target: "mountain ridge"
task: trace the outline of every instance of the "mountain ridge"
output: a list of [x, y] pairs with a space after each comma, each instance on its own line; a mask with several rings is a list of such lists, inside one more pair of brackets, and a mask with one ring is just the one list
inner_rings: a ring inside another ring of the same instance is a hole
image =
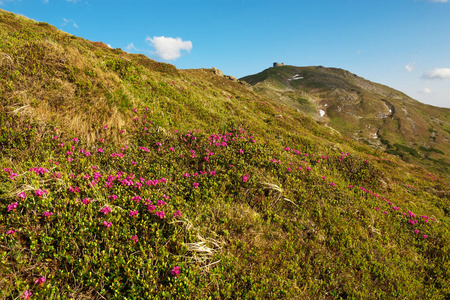
[[438, 170], [442, 173], [450, 173], [449, 147], [450, 135], [450, 109], [437, 107], [421, 103], [401, 92], [384, 85], [372, 82], [345, 70], [336, 68], [282, 66], [267, 69], [257, 74], [247, 76], [240, 79], [254, 86], [255, 91], [278, 102], [305, 112], [305, 114], [334, 128], [346, 136], [369, 144], [376, 148], [381, 149], [389, 153], [400, 156], [407, 161], [424, 166], [431, 170]]

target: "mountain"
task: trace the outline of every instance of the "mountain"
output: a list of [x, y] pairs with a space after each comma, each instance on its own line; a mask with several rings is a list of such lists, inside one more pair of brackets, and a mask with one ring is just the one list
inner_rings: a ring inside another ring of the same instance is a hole
[[39, 23], [5, 11], [0, 13], [0, 299], [378, 299], [447, 299], [450, 295], [450, 189], [448, 177], [436, 174], [351, 139], [288, 106], [255, 93], [244, 83], [213, 69], [179, 70], [172, 66], [65, 33], [46, 23]]
[[375, 148], [400, 157], [407, 162], [413, 163], [441, 173], [450, 174], [450, 109], [423, 104], [398, 91], [383, 85], [374, 83], [342, 69], [319, 67], [278, 66], [266, 69], [258, 74], [247, 76], [240, 79], [251, 84], [256, 92], [283, 105], [294, 108], [326, 125], [330, 126], [349, 138], [363, 142]]

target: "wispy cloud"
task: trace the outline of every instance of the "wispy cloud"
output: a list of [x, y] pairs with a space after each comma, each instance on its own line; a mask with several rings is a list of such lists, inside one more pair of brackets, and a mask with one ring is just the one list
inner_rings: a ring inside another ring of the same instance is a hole
[[431, 89], [427, 88], [424, 88], [420, 90], [419, 89], [418, 93], [423, 94], [431, 94], [433, 93]]
[[78, 26], [75, 21], [74, 21], [70, 19], [63, 18], [64, 23], [61, 25], [64, 26], [71, 24], [73, 27], [78, 28]]
[[156, 55], [165, 60], [175, 60], [181, 56], [181, 51], [184, 50], [189, 52], [193, 47], [191, 41], [184, 41], [180, 38], [174, 38], [161, 36], [157, 37], [154, 36], [153, 38], [147, 37], [145, 41], [152, 45], [155, 50]]
[[436, 68], [436, 69], [428, 71], [427, 72], [423, 74], [423, 78], [428, 79], [450, 79], [450, 68]]
[[71, 2], [75, 4], [81, 0], [68, 0], [66, 1]]
[[429, 2], [433, 2], [444, 3], [448, 2], [450, 0], [428, 0]]
[[129, 51], [128, 52], [130, 51], [134, 51], [138, 50], [134, 45], [134, 43], [132, 43], [128, 44], [125, 48], [125, 50]]
[[0, 0], [0, 5], [3, 5], [9, 2], [13, 2], [16, 0]]
[[416, 62], [414, 62], [407, 64], [405, 67], [405, 69], [409, 72], [413, 72], [415, 69]]
[[44, 5], [45, 4], [48, 4], [49, 2], [49, 0], [43, 0]]

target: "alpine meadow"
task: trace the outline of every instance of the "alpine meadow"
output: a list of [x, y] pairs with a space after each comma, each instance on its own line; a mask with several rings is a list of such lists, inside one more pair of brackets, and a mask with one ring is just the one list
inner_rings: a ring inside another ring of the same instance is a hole
[[[278, 90], [252, 84], [263, 81], [263, 76], [240, 80], [220, 74], [217, 69], [182, 69], [63, 32], [50, 25], [0, 10], [0, 299], [450, 299], [450, 242], [449, 109], [435, 110], [408, 100], [404, 107], [433, 111], [433, 120], [420, 121], [417, 131], [423, 133], [411, 147], [408, 116], [402, 111], [398, 92], [382, 87], [394, 96], [373, 97], [374, 85], [353, 84], [353, 94], [364, 98], [355, 113], [370, 118], [360, 107], [381, 105], [397, 107], [398, 118], [366, 122], [381, 128], [379, 135], [387, 142], [368, 138], [372, 131], [359, 132], [358, 124], [338, 110], [330, 111], [329, 122], [321, 121], [317, 114], [328, 86], [340, 84], [331, 106], [336, 106], [347, 85], [336, 73], [356, 79], [345, 72], [287, 66], [272, 68], [265, 72], [292, 72], [274, 85]], [[320, 81], [290, 81], [296, 90], [288, 90], [280, 83], [297, 74], [307, 79], [320, 77]], [[403, 124], [402, 130], [394, 131], [399, 122]], [[364, 138], [353, 138], [354, 131]], [[429, 141], [431, 134], [439, 142]], [[422, 147], [423, 139], [431, 144]]]

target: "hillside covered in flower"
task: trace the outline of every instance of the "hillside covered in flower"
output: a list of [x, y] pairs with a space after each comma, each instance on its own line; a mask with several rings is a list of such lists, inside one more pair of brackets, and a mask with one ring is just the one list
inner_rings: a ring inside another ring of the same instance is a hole
[[346, 138], [333, 129], [321, 125], [297, 111], [255, 94], [244, 84], [216, 74], [210, 69], [178, 70], [174, 67], [64, 33], [45, 23], [39, 23], [0, 10], [0, 297], [7, 299], [375, 299], [419, 298], [444, 299], [450, 297], [450, 209], [448, 177], [438, 176], [387, 154]]

